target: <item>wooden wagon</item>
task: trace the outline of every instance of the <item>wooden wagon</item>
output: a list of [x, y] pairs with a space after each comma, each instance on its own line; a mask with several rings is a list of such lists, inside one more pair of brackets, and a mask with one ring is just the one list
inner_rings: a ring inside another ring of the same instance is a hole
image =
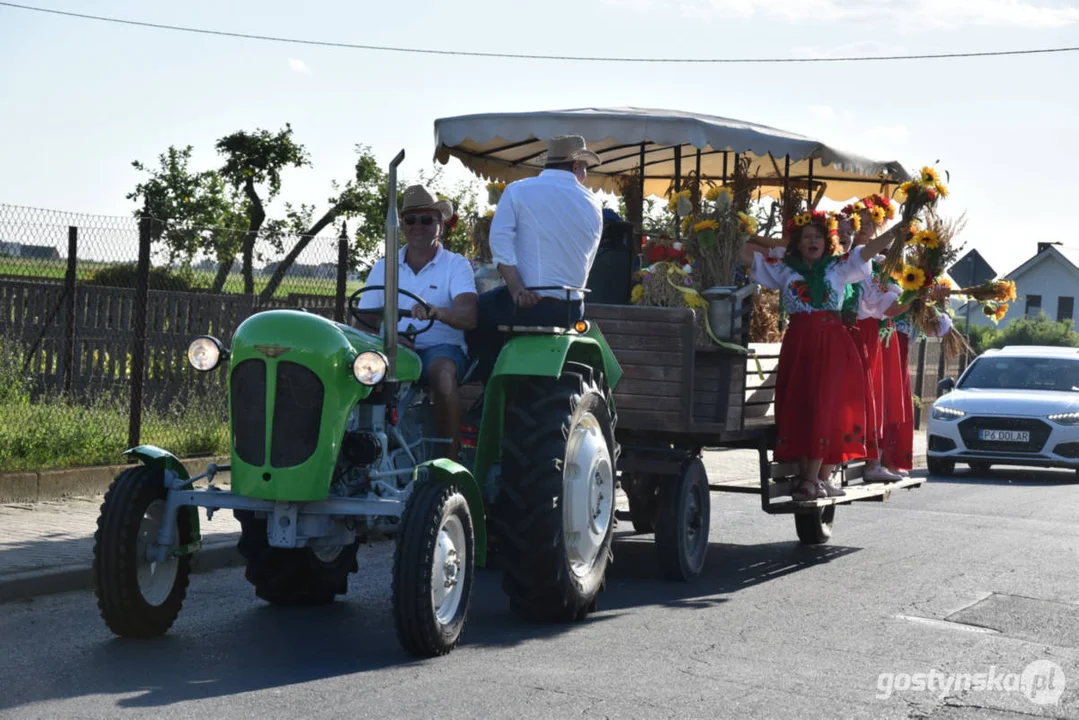
[[[616, 436], [622, 450], [619, 468], [620, 483], [629, 500], [628, 518], [639, 533], [654, 532], [660, 568], [669, 579], [687, 580], [701, 573], [707, 552], [712, 491], [759, 494], [765, 513], [794, 515], [798, 539], [811, 545], [829, 540], [837, 504], [886, 499], [892, 490], [919, 486], [924, 480], [912, 478], [889, 484], [861, 482], [863, 463], [853, 463], [836, 470], [847, 495], [797, 503], [790, 496], [798, 470], [795, 464], [771, 462], [776, 433], [772, 408], [779, 346], [749, 344], [751, 305], [728, 295], [730, 326], [723, 331], [734, 347], [697, 346], [694, 310], [687, 308], [644, 307], [630, 304], [631, 261], [617, 258], [605, 266], [601, 257], [593, 267], [589, 287], [598, 273], [622, 278], [586, 303], [586, 318], [601, 330], [625, 373], [613, 391], [617, 413]], [[810, 138], [745, 122], [684, 112], [590, 108], [577, 110], [527, 113], [489, 113], [436, 120], [436, 158], [445, 164], [453, 156], [481, 177], [509, 182], [540, 173], [548, 138], [566, 134], [582, 135], [601, 160], [584, 181], [593, 189], [621, 193], [636, 181], [635, 207], [627, 207], [631, 219], [643, 217], [643, 198], [679, 189], [684, 172], [691, 169], [698, 178], [728, 179], [728, 168], [746, 159], [762, 196], [778, 197], [791, 186], [804, 190], [812, 208], [825, 197], [842, 201], [889, 189], [910, 178], [898, 163], [874, 161], [837, 150]], [[758, 476], [709, 482], [701, 457], [705, 448], [752, 449], [758, 452]]]

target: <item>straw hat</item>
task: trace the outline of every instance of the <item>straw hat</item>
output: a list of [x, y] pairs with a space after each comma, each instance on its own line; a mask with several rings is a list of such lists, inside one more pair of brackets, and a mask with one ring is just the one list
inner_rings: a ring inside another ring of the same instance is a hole
[[594, 152], [587, 149], [585, 139], [579, 135], [565, 135], [549, 139], [546, 163], [563, 162], [582, 160], [587, 161], [589, 167], [601, 164], [599, 156]]
[[444, 223], [453, 216], [453, 206], [448, 200], [441, 200], [423, 185], [414, 185], [405, 189], [403, 195], [403, 203], [400, 211], [402, 215], [409, 211], [434, 209], [440, 212]]

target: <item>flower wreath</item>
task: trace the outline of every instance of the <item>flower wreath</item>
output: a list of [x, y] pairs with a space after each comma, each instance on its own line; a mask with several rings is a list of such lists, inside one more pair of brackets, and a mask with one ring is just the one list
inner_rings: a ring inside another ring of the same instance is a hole
[[801, 228], [812, 224], [817, 226], [826, 237], [838, 237], [838, 221], [827, 213], [823, 211], [814, 210], [798, 214], [791, 218], [786, 225], [786, 229], [788, 233], [792, 232], [797, 228]]
[[874, 224], [878, 226], [882, 225], [888, 220], [894, 219], [896, 215], [895, 206], [889, 198], [876, 194], [865, 197], [855, 203], [849, 204], [842, 209], [841, 213], [851, 218], [856, 233], [861, 229], [861, 221], [860, 212], [867, 209], [870, 213]]

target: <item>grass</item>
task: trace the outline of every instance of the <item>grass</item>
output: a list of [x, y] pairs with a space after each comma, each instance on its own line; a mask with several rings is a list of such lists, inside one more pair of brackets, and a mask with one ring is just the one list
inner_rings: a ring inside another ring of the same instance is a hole
[[[7, 278], [61, 280], [66, 276], [66, 261], [48, 260], [27, 260], [0, 257], [0, 278]], [[291, 294], [324, 295], [333, 296], [336, 292], [336, 279], [285, 276], [275, 293], [276, 298], [286, 298]], [[76, 269], [76, 280], [86, 282], [90, 281], [98, 271], [116, 264], [90, 261], [78, 261]], [[192, 287], [207, 289], [212, 286], [216, 273], [204, 270], [192, 270]], [[243, 277], [239, 272], [232, 272], [227, 278], [222, 292], [229, 294], [243, 294]], [[255, 275], [254, 282], [256, 294], [266, 287], [271, 276]], [[346, 283], [346, 293], [350, 294], [364, 285], [361, 281], [352, 280]]]
[[[120, 464], [125, 461], [119, 454], [127, 448], [129, 415], [126, 398], [99, 396], [91, 403], [78, 403], [54, 396], [31, 402], [30, 381], [22, 373], [22, 350], [17, 343], [0, 338], [0, 472], [35, 471], [83, 466]], [[141, 442], [161, 446], [182, 457], [228, 453], [228, 431], [226, 419], [226, 399], [222, 391], [211, 391], [201, 395], [193, 394], [176, 402], [167, 412], [146, 408], [142, 420]]]

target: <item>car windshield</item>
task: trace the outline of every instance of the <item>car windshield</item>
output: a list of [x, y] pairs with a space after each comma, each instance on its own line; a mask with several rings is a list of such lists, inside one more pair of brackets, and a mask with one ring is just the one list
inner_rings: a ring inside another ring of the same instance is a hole
[[1079, 392], [1079, 360], [1059, 358], [1009, 357], [994, 356], [996, 357], [982, 357], [975, 361], [970, 370], [959, 386], [964, 389], [1004, 389]]

